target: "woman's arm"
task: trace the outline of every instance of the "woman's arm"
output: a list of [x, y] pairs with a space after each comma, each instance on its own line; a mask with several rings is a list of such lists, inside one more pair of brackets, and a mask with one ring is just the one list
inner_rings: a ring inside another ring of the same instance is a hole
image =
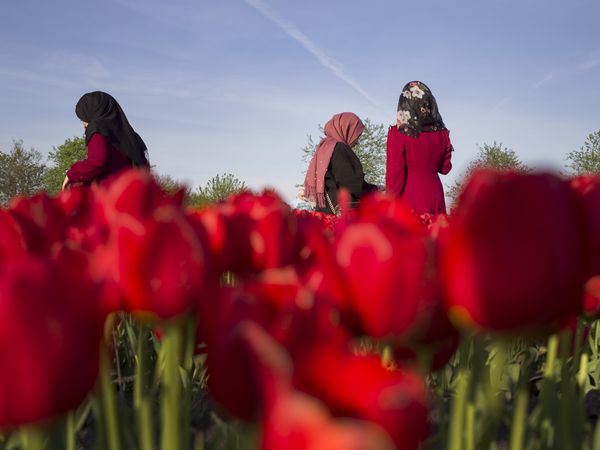
[[405, 184], [405, 163], [404, 146], [396, 134], [400, 134], [393, 125], [388, 131], [388, 135], [386, 149], [386, 191], [391, 194], [401, 196], [403, 192]]
[[447, 130], [444, 135], [445, 139], [444, 140], [444, 146], [445, 146], [440, 165], [438, 172], [444, 175], [448, 174], [452, 168], [451, 159], [453, 148]]
[[67, 172], [69, 182], [77, 183], [78, 182], [88, 184], [95, 180], [104, 170], [107, 162], [109, 147], [108, 139], [100, 133], [94, 133], [87, 145], [88, 151], [87, 159], [74, 163]]

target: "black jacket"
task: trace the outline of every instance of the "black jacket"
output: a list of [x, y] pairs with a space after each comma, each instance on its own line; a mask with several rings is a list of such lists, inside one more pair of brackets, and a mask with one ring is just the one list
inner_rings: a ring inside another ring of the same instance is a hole
[[[331, 200], [333, 205], [337, 210], [338, 201], [337, 197], [339, 189], [343, 187], [349, 191], [351, 199], [351, 206], [357, 206], [361, 198], [365, 193], [373, 190], [377, 190], [377, 186], [365, 182], [363, 168], [359, 159], [350, 147], [342, 142], [338, 142], [335, 147], [332, 156], [325, 178], [325, 191]], [[318, 211], [329, 213], [334, 213], [329, 206], [327, 200], [325, 208], [318, 209]]]

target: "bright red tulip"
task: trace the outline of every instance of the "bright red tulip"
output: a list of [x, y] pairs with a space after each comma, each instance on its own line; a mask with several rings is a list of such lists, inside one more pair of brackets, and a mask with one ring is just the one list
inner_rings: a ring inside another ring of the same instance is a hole
[[302, 242], [298, 233], [297, 223], [288, 205], [272, 191], [266, 191], [258, 195], [245, 192], [230, 198], [223, 208], [230, 226], [228, 239], [232, 239], [235, 243], [236, 253], [235, 258], [240, 262], [238, 258], [250, 256], [248, 261], [242, 261], [242, 266], [235, 268], [241, 271], [249, 271], [254, 272], [262, 270], [283, 267], [295, 261], [302, 246]]
[[475, 174], [468, 183], [453, 217], [446, 248], [443, 254], [443, 272], [451, 317], [461, 323], [467, 323], [492, 330], [516, 332], [520, 330], [539, 331], [551, 329], [568, 317], [576, 315], [581, 311], [586, 256], [582, 219], [575, 196], [568, 183], [551, 174], [523, 175], [483, 171]]
[[15, 258], [26, 255], [26, 242], [20, 227], [15, 219], [7, 212], [3, 210], [0, 210], [0, 267], [9, 263]]
[[418, 373], [407, 371], [391, 371], [383, 367], [379, 357], [370, 355], [364, 356], [357, 356], [346, 350], [330, 346], [321, 345], [314, 348], [302, 358], [294, 361], [293, 383], [295, 387], [321, 400], [335, 417], [346, 417], [369, 421], [378, 424], [389, 434], [398, 449], [417, 449], [427, 435], [428, 402], [424, 381]]
[[404, 231], [412, 235], [425, 235], [426, 229], [420, 218], [416, 216], [406, 204], [399, 198], [380, 193], [376, 193], [367, 197], [360, 203], [357, 213], [361, 221], [373, 221], [376, 223], [380, 223], [384, 221], [392, 223]]
[[191, 310], [207, 288], [209, 282], [206, 265], [205, 250], [196, 233], [179, 210], [171, 207], [163, 207], [155, 220], [139, 222], [132, 219], [131, 223], [113, 226], [111, 232], [111, 241], [103, 252], [98, 252], [107, 273], [119, 286], [123, 294], [124, 308], [129, 311], [150, 312], [164, 318], [172, 317]]
[[[259, 382], [263, 407], [263, 426], [261, 450], [278, 450], [283, 448], [293, 450], [391, 450], [395, 447], [381, 427], [374, 423], [355, 419], [334, 419], [325, 405], [316, 398], [295, 389], [292, 384], [293, 363], [283, 348], [279, 345], [259, 326], [248, 321], [240, 330], [249, 351], [253, 356], [253, 369]], [[399, 447], [402, 449], [411, 447]]]
[[342, 272], [348, 301], [364, 333], [376, 338], [388, 338], [405, 341], [420, 335], [429, 322], [434, 308], [439, 299], [436, 295], [435, 264], [432, 245], [424, 236], [407, 233], [400, 227], [388, 221], [378, 222], [359, 222], [346, 225], [336, 241], [336, 262]]
[[64, 245], [64, 239], [67, 222], [64, 212], [59, 206], [58, 208], [56, 201], [45, 194], [38, 194], [30, 198], [18, 197], [12, 202], [8, 211], [19, 225], [22, 231], [26, 244], [28, 250], [39, 255], [50, 256], [55, 256]]
[[119, 290], [126, 310], [153, 313], [165, 319], [192, 310], [200, 296], [204, 295], [212, 280], [207, 258], [207, 244], [187, 217], [178, 197], [167, 196], [146, 171], [131, 170], [113, 182], [108, 190], [99, 194], [109, 226], [108, 243], [94, 253], [94, 272], [97, 276], [102, 277]]

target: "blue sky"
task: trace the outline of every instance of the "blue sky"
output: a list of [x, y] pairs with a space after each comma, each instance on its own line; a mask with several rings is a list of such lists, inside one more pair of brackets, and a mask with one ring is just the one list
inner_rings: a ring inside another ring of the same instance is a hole
[[231, 172], [254, 188], [273, 186], [291, 200], [306, 168], [300, 153], [308, 134], [318, 135], [318, 127], [339, 111], [350, 111], [384, 124], [393, 123], [398, 96], [404, 83], [419, 78], [433, 89], [455, 147], [454, 170], [442, 180], [449, 185], [476, 153], [478, 145], [496, 140], [515, 150], [526, 163], [542, 168], [563, 168], [567, 152], [579, 148], [588, 134], [600, 128], [600, 3], [596, 0], [503, 0], [407, 1], [279, 0], [99, 0], [86, 2], [66, 0], [22, 0], [0, 4], [0, 149], [7, 151], [15, 138], [45, 154], [67, 138], [83, 133], [74, 111], [75, 102], [88, 90], [105, 90], [115, 96], [150, 149], [151, 160], [159, 171], [199, 186], [218, 173]]

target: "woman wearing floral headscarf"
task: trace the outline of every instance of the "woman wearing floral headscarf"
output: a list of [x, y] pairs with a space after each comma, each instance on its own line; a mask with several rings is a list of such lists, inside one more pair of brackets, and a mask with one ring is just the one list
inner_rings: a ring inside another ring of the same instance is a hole
[[448, 131], [444, 124], [435, 99], [429, 88], [421, 81], [413, 81], [406, 84], [401, 93], [398, 105], [397, 125], [389, 128], [387, 144], [386, 181], [386, 191], [401, 197], [419, 214], [429, 213], [434, 215], [446, 213], [443, 188], [438, 173], [447, 174], [451, 169], [451, 154], [453, 150]]
[[362, 164], [352, 148], [358, 141], [365, 127], [363, 123], [355, 113], [345, 112], [333, 116], [331, 120], [327, 122], [324, 128], [325, 136], [318, 145], [309, 165], [304, 182], [305, 197], [310, 201], [316, 203], [317, 211], [333, 214], [338, 213], [338, 192], [342, 187], [348, 190], [352, 206], [357, 205], [360, 199], [366, 192], [377, 189], [377, 186], [365, 182]]

